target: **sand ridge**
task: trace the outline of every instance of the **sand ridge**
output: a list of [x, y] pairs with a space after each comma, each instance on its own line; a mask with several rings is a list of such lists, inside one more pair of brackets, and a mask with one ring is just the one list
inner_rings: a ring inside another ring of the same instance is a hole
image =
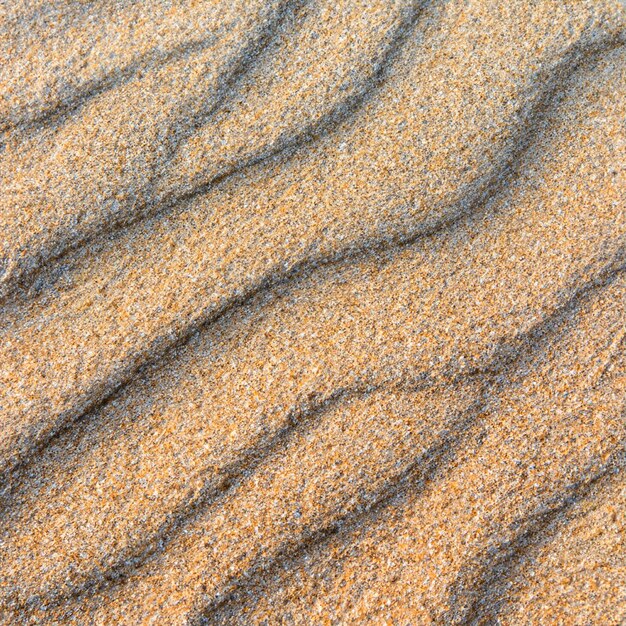
[[623, 516], [626, 367], [626, 13], [617, 2], [327, 2], [151, 2], [19, 2], [2, 16], [3, 77], [2, 124], [2, 276], [0, 343], [0, 508], [0, 615], [3, 623], [150, 624], [311, 624], [620, 623], [625, 618]]

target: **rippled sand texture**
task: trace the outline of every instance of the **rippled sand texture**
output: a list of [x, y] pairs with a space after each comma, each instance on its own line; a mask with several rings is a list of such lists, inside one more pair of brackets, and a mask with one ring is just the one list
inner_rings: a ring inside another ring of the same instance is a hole
[[626, 607], [626, 10], [618, 0], [435, 1], [173, 0], [19, 0], [0, 4], [0, 614], [1, 624], [395, 624], [625, 624]]

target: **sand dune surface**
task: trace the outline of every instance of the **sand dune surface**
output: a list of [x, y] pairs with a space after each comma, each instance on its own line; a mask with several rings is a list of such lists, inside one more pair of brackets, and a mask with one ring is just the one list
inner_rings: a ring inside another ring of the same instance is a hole
[[365, 0], [17, 0], [0, 9], [0, 624], [414, 624], [623, 624], [626, 619], [626, 63], [626, 7], [619, 1]]

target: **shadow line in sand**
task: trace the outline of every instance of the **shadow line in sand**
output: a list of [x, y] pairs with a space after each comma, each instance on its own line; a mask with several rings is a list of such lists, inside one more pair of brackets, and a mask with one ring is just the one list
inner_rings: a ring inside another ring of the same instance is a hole
[[299, 279], [324, 266], [339, 264], [387, 251], [399, 250], [417, 243], [421, 240], [455, 227], [459, 222], [485, 208], [492, 200], [505, 192], [520, 173], [521, 160], [531, 147], [537, 143], [545, 131], [541, 123], [562, 95], [573, 86], [571, 83], [577, 72], [593, 66], [607, 53], [623, 45], [620, 40], [615, 40], [584, 48], [574, 45], [544, 85], [538, 98], [528, 106], [523, 123], [508, 149], [486, 179], [468, 189], [462, 191], [460, 201], [448, 210], [444, 217], [432, 223], [421, 223], [408, 233], [399, 233], [394, 237], [358, 240], [330, 255], [296, 260], [290, 265], [279, 264], [269, 269], [265, 275], [220, 306], [202, 310], [176, 333], [166, 328], [162, 334], [152, 338], [141, 351], [126, 356], [124, 365], [107, 378], [95, 381], [88, 389], [80, 394], [72, 406], [58, 415], [43, 429], [31, 428], [24, 436], [12, 459], [1, 459], [0, 481], [10, 493], [13, 482], [12, 477], [62, 432], [72, 424], [96, 413], [127, 386], [146, 367], [156, 364], [174, 349], [184, 344], [197, 333], [204, 330], [228, 313], [241, 307], [263, 292]]
[[[624, 468], [624, 453], [614, 455], [601, 469], [593, 471], [581, 471], [582, 479], [571, 485], [530, 514], [517, 520], [513, 525], [518, 529], [512, 538], [494, 542], [475, 560], [464, 567], [449, 591], [449, 611], [437, 617], [434, 622], [455, 625], [484, 624], [493, 622], [512, 601], [510, 583], [524, 560], [536, 549], [554, 540], [559, 522], [568, 524], [573, 520], [562, 517], [578, 505], [594, 495], [594, 489], [616, 478]], [[472, 585], [471, 579], [476, 579]]]
[[[118, 237], [129, 227], [151, 217], [165, 214], [185, 203], [205, 194], [216, 185], [254, 166], [299, 149], [310, 142], [331, 133], [337, 125], [353, 116], [383, 83], [390, 67], [418, 23], [425, 1], [411, 2], [411, 8], [396, 28], [377, 61], [373, 59], [370, 73], [363, 78], [354, 93], [343, 98], [320, 117], [292, 134], [284, 133], [272, 144], [244, 158], [242, 162], [223, 171], [210, 173], [205, 178], [193, 180], [189, 189], [165, 195], [157, 200], [149, 200], [139, 205], [134, 204], [116, 215], [107, 217], [106, 229], [103, 222], [96, 223], [90, 230], [68, 237], [62, 232], [34, 255], [28, 256], [22, 260], [8, 263], [0, 276], [0, 304], [21, 288], [27, 288], [51, 262], [60, 262], [70, 252], [101, 238]], [[222, 78], [215, 103], [206, 111], [199, 110], [189, 115], [185, 108], [195, 108], [188, 102], [180, 107], [180, 116], [191, 118], [182, 132], [179, 128], [174, 134], [172, 123], [167, 134], [165, 154], [152, 174], [151, 187], [162, 176], [181, 146], [221, 110], [239, 83], [256, 64], [263, 61], [262, 54], [278, 35], [282, 24], [287, 22], [291, 15], [307, 4], [308, 0], [286, 0], [276, 19], [261, 34], [259, 41], [253, 40], [246, 50], [230, 65]]]
[[[580, 287], [551, 314], [520, 336], [501, 340], [490, 361], [484, 368], [458, 376], [459, 382], [470, 376], [482, 381], [483, 391], [472, 407], [449, 424], [440, 441], [395, 479], [388, 482], [372, 501], [371, 506], [354, 513], [327, 527], [316, 531], [298, 545], [280, 550], [270, 558], [262, 560], [224, 585], [213, 601], [198, 609], [188, 623], [192, 625], [219, 623], [220, 615], [227, 617], [236, 607], [239, 598], [246, 595], [246, 589], [258, 585], [266, 578], [271, 579], [273, 571], [284, 567], [317, 545], [322, 543], [340, 531], [347, 533], [356, 531], [371, 523], [378, 514], [404, 496], [404, 490], [411, 490], [414, 496], [419, 496], [427, 484], [442, 476], [460, 449], [471, 441], [477, 447], [481, 446], [480, 416], [486, 408], [487, 396], [502, 393], [511, 383], [506, 371], [515, 365], [519, 369], [523, 362], [535, 360], [550, 341], [556, 340], [566, 322], [582, 304], [590, 300], [626, 271], [625, 257], [622, 253], [617, 266], [613, 265], [602, 272], [595, 279]], [[535, 535], [544, 519], [553, 520], [566, 507], [580, 500], [595, 483], [618, 470], [623, 455], [615, 454], [613, 459], [605, 464], [603, 469], [590, 477], [582, 467], [580, 481], [566, 489], [565, 495], [550, 501], [529, 517], [518, 521], [519, 526], [527, 529], [518, 537]], [[484, 577], [485, 591], [493, 583], [487, 572]], [[458, 614], [459, 600], [446, 620]], [[507, 550], [504, 542], [497, 550]], [[491, 553], [486, 564], [494, 562]], [[459, 591], [451, 591], [462, 597]]]
[[[509, 369], [519, 370], [525, 362], [534, 361], [550, 342], [558, 340], [563, 327], [582, 305], [596, 296], [626, 271], [626, 251], [619, 255], [595, 278], [575, 290], [549, 315], [520, 336], [501, 338], [483, 367], [460, 373], [449, 367], [446, 382], [461, 394], [471, 381], [478, 381], [480, 390], [470, 408], [445, 422], [434, 444], [376, 492], [368, 494], [367, 502], [341, 513], [329, 524], [323, 519], [318, 520], [320, 525], [302, 529], [294, 541], [289, 542], [224, 584], [215, 600], [198, 610], [194, 623], [202, 623], [208, 613], [233, 611], [234, 593], [238, 596], [261, 575], [265, 576], [275, 567], [281, 567], [340, 532], [351, 532], [372, 521], [375, 516], [410, 490], [413, 495], [419, 495], [427, 485], [443, 475], [458, 451], [470, 441], [480, 446], [480, 416], [486, 408], [488, 397], [501, 393], [514, 382]], [[209, 509], [216, 506], [241, 483], [247, 480], [260, 464], [275, 454], [295, 436], [315, 428], [325, 414], [352, 399], [364, 398], [374, 393], [389, 390], [413, 392], [438, 386], [442, 383], [425, 373], [415, 378], [393, 379], [375, 385], [364, 381], [352, 387], [338, 388], [325, 397], [309, 396], [289, 412], [285, 426], [265, 438], [256, 441], [234, 460], [222, 468], [220, 478], [207, 484], [169, 513], [167, 519], [155, 533], [117, 555], [115, 562], [105, 566], [97, 566], [84, 576], [84, 582], [73, 586], [68, 590], [52, 589], [40, 597], [28, 601], [64, 603], [97, 593], [137, 573], [153, 557], [157, 557], [186, 527]]]

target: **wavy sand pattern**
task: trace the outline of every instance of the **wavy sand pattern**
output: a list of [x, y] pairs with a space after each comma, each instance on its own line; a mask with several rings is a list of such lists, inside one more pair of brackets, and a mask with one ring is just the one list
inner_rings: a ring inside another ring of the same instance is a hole
[[19, 0], [0, 7], [0, 624], [581, 624], [622, 625], [626, 620], [626, 75], [626, 11], [619, 1], [365, 0]]

